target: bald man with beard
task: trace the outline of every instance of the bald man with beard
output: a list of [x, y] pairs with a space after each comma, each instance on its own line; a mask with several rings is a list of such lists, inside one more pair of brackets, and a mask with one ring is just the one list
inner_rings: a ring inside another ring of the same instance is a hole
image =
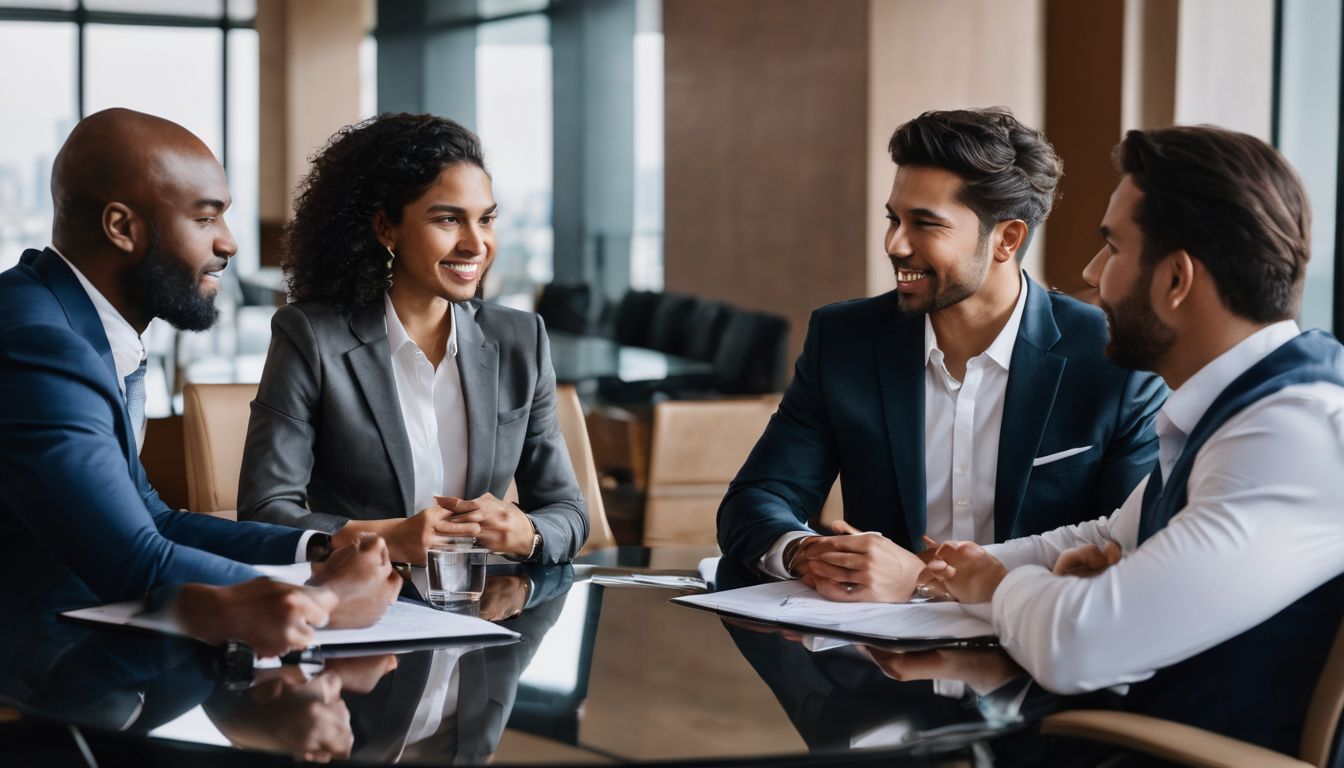
[[[306, 646], [313, 638], [313, 626], [366, 626], [379, 618], [397, 594], [401, 579], [391, 570], [385, 543], [376, 536], [334, 542], [324, 534], [271, 525], [228, 521], [168, 508], [150, 485], [138, 457], [144, 429], [144, 330], [156, 316], [183, 330], [205, 330], [215, 321], [219, 278], [237, 247], [223, 217], [231, 201], [223, 168], [199, 139], [176, 123], [128, 110], [114, 108], [90, 116], [77, 124], [56, 158], [51, 179], [55, 213], [51, 248], [25, 251], [18, 266], [0, 274], [0, 523], [10, 535], [2, 567], [31, 609], [47, 612], [144, 597], [150, 606], [171, 612], [185, 632], [208, 642], [242, 638], [264, 656]], [[311, 585], [298, 587], [264, 579], [250, 564], [281, 564], [315, 560]]]

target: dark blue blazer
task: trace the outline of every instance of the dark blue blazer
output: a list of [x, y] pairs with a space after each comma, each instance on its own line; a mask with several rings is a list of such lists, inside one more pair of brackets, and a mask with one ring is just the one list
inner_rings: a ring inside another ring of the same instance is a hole
[[[878, 531], [898, 544], [918, 550], [927, 525], [924, 430], [925, 315], [901, 313], [895, 291], [877, 297], [834, 304], [814, 312], [795, 372], [778, 410], [729, 489], [718, 511], [718, 540], [724, 555], [742, 566], [754, 563], [782, 533], [795, 530], [817, 514], [839, 473], [845, 520], [862, 530]], [[1010, 364], [999, 449], [994, 502], [995, 536], [1001, 542], [1112, 513], [1152, 468], [1158, 452], [1153, 420], [1168, 392], [1163, 382], [1151, 374], [1128, 371], [1110, 362], [1102, 351], [1109, 335], [1102, 310], [1045, 289], [1027, 277], [1028, 295]], [[1035, 458], [1090, 445], [1083, 453], [1033, 468]]]
[[183, 583], [232, 584], [258, 576], [255, 570], [241, 563], [292, 563], [302, 531], [276, 526], [235, 522], [169, 509], [149, 484], [139, 459], [127, 409], [119, 388], [109, 342], [93, 304], [69, 267], [54, 251], [27, 250], [17, 266], [0, 274], [0, 528], [8, 538], [0, 568], [10, 589], [22, 590], [32, 605], [44, 609], [64, 609], [135, 598]]

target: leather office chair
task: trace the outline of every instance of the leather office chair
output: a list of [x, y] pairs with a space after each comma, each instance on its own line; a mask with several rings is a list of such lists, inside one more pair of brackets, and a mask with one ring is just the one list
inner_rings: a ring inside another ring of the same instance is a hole
[[778, 405], [779, 395], [758, 398], [705, 401], [664, 401], [655, 405], [643, 539], [644, 546], [688, 545], [716, 546], [716, 512], [730, 482], [746, 459]]
[[700, 301], [694, 297], [676, 294], [664, 293], [659, 296], [658, 302], [651, 318], [648, 338], [645, 346], [668, 354], [683, 355], [688, 337], [688, 322]]
[[568, 284], [552, 283], [543, 287], [536, 304], [536, 311], [544, 320], [548, 329], [564, 331], [577, 334], [587, 334], [593, 330], [592, 316], [593, 294], [591, 286], [581, 283]]
[[625, 294], [615, 312], [613, 338], [619, 344], [629, 346], [647, 346], [653, 315], [659, 300], [659, 294], [654, 292], [630, 290]]
[[184, 390], [184, 418], [183, 429], [189, 510], [236, 520], [237, 495], [242, 456], [250, 414], [250, 403], [256, 396], [257, 384], [187, 384]]
[[582, 406], [574, 385], [559, 385], [556, 390], [557, 402], [557, 419], [561, 433], [564, 437], [573, 468], [587, 505], [589, 521], [589, 539], [579, 553], [583, 554], [595, 550], [613, 546], [617, 544], [607, 519]]
[[1105, 742], [1183, 765], [1211, 768], [1230, 768], [1234, 766], [1254, 766], [1262, 768], [1328, 768], [1344, 764], [1344, 746], [1341, 742], [1341, 717], [1344, 713], [1344, 624], [1341, 624], [1309, 705], [1297, 758], [1203, 729], [1139, 714], [1099, 710], [1074, 710], [1050, 715], [1041, 722], [1042, 734]]

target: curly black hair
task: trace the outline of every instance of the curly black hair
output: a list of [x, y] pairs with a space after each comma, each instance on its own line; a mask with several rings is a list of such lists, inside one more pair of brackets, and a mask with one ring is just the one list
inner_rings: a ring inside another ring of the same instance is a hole
[[400, 223], [404, 206], [423, 195], [444, 168], [465, 162], [486, 170], [479, 139], [469, 130], [449, 119], [430, 114], [383, 114], [337, 131], [312, 159], [312, 169], [301, 182], [293, 219], [283, 233], [281, 264], [287, 276], [290, 298], [294, 301], [321, 300], [348, 312], [381, 299], [389, 284], [388, 253], [377, 239], [372, 223], [376, 212], [382, 211], [392, 223]]

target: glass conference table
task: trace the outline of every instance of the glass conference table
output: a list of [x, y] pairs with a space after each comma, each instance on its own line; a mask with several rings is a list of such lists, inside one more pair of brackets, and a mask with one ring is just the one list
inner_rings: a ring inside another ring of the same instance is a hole
[[0, 754], [5, 764], [285, 765], [299, 758], [334, 758], [369, 764], [575, 764], [634, 763], [825, 765], [1057, 765], [1032, 726], [1042, 715], [1062, 706], [996, 649], [895, 654], [854, 646], [811, 651], [805, 638], [667, 602], [679, 592], [665, 588], [600, 586], [593, 577], [668, 568], [693, 572], [705, 550], [620, 548], [598, 552], [584, 563], [490, 574], [479, 614], [521, 633], [513, 644], [425, 649], [258, 670], [194, 641], [72, 624], [47, 615], [13, 616], [0, 648]]

